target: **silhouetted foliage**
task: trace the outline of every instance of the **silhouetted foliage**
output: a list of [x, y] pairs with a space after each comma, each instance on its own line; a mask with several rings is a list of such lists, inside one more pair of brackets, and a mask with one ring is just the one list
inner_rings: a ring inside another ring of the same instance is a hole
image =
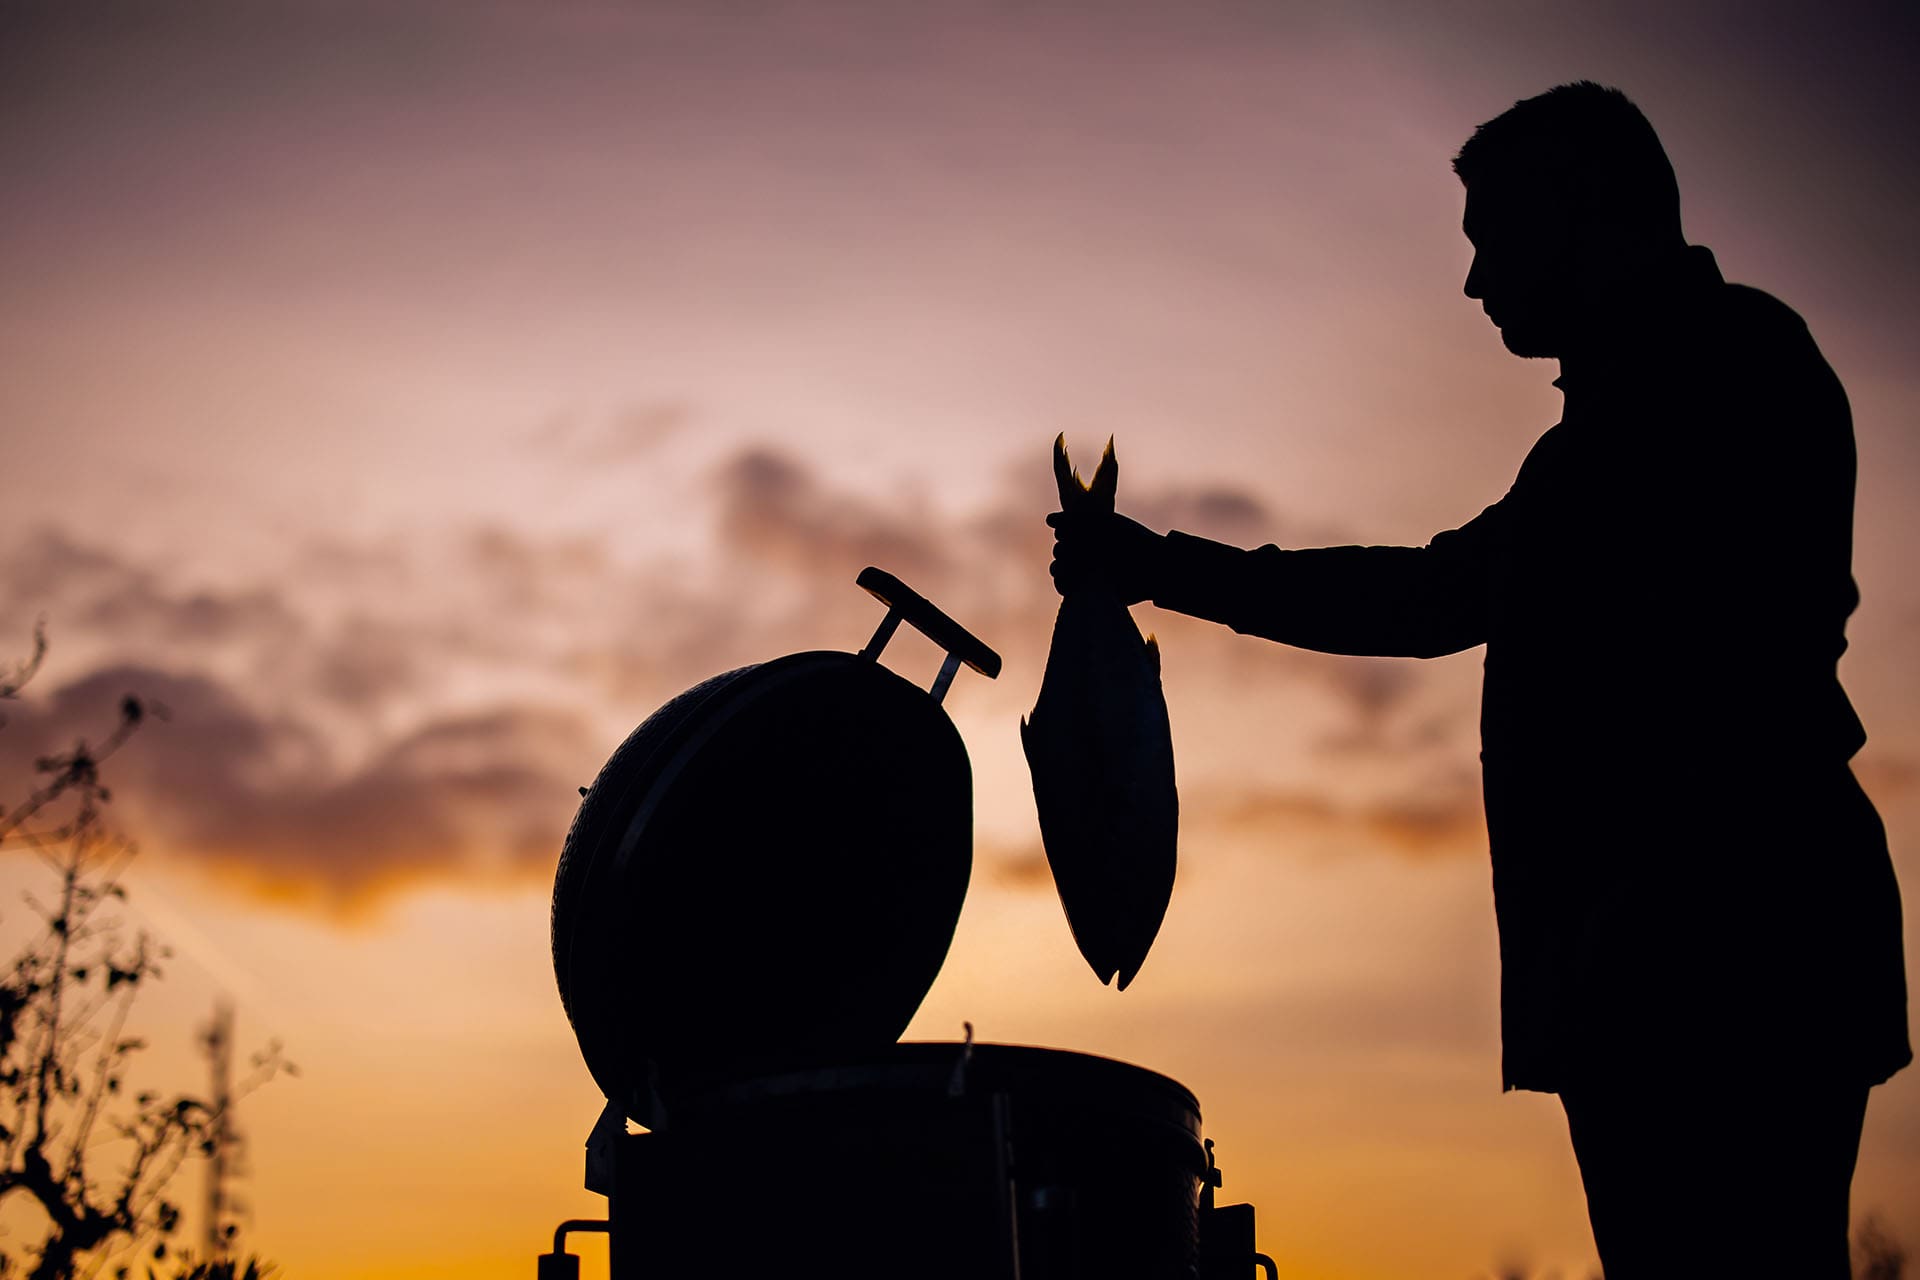
[[[144, 1270], [144, 1280], [270, 1280], [281, 1272], [277, 1266], [257, 1257], [249, 1257], [243, 1261], [233, 1260], [196, 1261], [183, 1257], [176, 1268], [170, 1271], [156, 1271], [151, 1265]], [[129, 1268], [121, 1267], [115, 1271], [116, 1280], [134, 1280], [134, 1274]]]
[[[182, 1214], [165, 1190], [185, 1159], [209, 1154], [224, 1132], [219, 1112], [198, 1096], [135, 1087], [128, 1072], [145, 1041], [126, 1034], [127, 1017], [141, 985], [160, 977], [168, 951], [140, 930], [128, 940], [112, 905], [127, 898], [120, 879], [136, 848], [104, 818], [110, 795], [99, 768], [149, 718], [165, 719], [165, 709], [129, 694], [119, 702], [117, 722], [104, 738], [35, 760], [35, 787], [22, 803], [0, 810], [0, 848], [28, 853], [42, 861], [58, 886], [47, 901], [25, 897], [43, 927], [0, 973], [0, 1204], [20, 1194], [35, 1202], [47, 1218], [46, 1235], [29, 1257], [31, 1280], [72, 1276], [81, 1258], [101, 1259], [119, 1250], [142, 1249], [152, 1264], [166, 1265]], [[47, 647], [43, 628], [36, 628], [33, 655], [0, 678], [0, 698], [14, 697], [38, 669]], [[253, 1086], [290, 1067], [274, 1045], [254, 1059]], [[182, 1261], [181, 1277], [233, 1277], [233, 1263]], [[0, 1275], [15, 1273], [15, 1256], [0, 1249]], [[261, 1277], [260, 1264], [251, 1261], [242, 1276]]]

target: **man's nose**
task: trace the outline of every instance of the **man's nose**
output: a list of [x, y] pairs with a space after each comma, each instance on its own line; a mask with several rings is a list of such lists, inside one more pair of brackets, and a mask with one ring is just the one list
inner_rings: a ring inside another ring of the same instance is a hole
[[1463, 293], [1470, 299], [1480, 300], [1485, 297], [1481, 277], [1481, 266], [1479, 257], [1476, 253], [1463, 286]]

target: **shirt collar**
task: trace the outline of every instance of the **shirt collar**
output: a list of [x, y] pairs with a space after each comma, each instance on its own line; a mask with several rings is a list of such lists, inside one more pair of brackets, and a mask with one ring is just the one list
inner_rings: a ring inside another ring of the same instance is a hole
[[1703, 245], [1686, 245], [1673, 268], [1638, 306], [1639, 315], [1633, 334], [1608, 353], [1577, 359], [1571, 374], [1563, 357], [1561, 375], [1551, 384], [1564, 393], [1585, 391], [1594, 381], [1603, 381], [1636, 354], [1665, 346], [1684, 332], [1690, 316], [1712, 288], [1726, 284], [1712, 251]]

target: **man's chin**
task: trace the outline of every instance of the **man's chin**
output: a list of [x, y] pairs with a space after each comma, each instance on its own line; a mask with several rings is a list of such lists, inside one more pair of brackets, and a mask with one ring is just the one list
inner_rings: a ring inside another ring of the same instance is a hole
[[1499, 328], [1503, 343], [1511, 353], [1524, 358], [1556, 358], [1560, 353], [1558, 344], [1545, 335], [1522, 326], [1510, 325]]

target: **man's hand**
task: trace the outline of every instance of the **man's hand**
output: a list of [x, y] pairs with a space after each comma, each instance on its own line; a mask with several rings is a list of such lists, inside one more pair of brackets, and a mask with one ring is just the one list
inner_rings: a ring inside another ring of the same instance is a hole
[[1162, 590], [1167, 551], [1165, 537], [1126, 517], [1110, 512], [1069, 513], [1062, 511], [1048, 515], [1045, 522], [1056, 531], [1051, 573], [1057, 590], [1063, 595], [1084, 585], [1103, 583], [1110, 586], [1124, 603], [1129, 605], [1153, 598]]

